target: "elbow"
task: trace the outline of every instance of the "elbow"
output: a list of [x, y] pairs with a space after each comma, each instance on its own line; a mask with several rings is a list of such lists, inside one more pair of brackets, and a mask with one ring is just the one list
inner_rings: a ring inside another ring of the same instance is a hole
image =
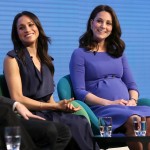
[[75, 93], [75, 98], [84, 102], [86, 98], [86, 95], [89, 93], [87, 91], [83, 90], [76, 90]]

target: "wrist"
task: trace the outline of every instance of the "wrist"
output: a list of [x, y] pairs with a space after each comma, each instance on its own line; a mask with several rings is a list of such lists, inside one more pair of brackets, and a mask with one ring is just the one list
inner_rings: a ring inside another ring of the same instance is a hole
[[103, 104], [105, 106], [109, 105], [113, 105], [114, 101], [106, 100], [105, 100]]
[[14, 112], [18, 104], [20, 104], [20, 102], [14, 102], [12, 109]]
[[51, 103], [53, 104], [49, 103], [49, 109], [52, 110], [59, 110], [59, 103]]
[[138, 99], [136, 99], [131, 97], [130, 100], [134, 100], [136, 104], [138, 103]]

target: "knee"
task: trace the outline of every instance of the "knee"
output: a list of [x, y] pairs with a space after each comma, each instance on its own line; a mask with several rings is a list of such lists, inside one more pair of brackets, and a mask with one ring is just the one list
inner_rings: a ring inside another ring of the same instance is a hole
[[140, 116], [136, 115], [131, 115], [133, 116], [130, 116], [124, 125], [125, 129], [127, 135], [134, 135], [134, 127], [133, 122], [136, 118], [137, 123], [138, 122], [142, 121], [141, 120]]
[[130, 128], [133, 124], [133, 122], [135, 119], [138, 123], [139, 122], [141, 121], [141, 117], [137, 115], [133, 115], [129, 117], [126, 123], [127, 123], [127, 124]]

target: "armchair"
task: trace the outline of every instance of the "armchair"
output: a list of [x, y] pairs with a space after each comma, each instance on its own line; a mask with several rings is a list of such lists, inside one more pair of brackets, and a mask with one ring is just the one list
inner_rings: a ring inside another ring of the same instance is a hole
[[[69, 99], [73, 97], [75, 98], [75, 96], [72, 88], [72, 84], [70, 79], [70, 75], [67, 75], [63, 77], [58, 81], [57, 88], [58, 96], [60, 100], [65, 99]], [[83, 115], [88, 118], [88, 119], [91, 125], [91, 127], [93, 131], [94, 135], [98, 135], [99, 133], [98, 123], [98, 119], [90, 108], [90, 107], [83, 102], [79, 100], [74, 100], [73, 102], [73, 106], [75, 102], [77, 107], [77, 105], [78, 105], [82, 107], [83, 111], [83, 112], [81, 111], [75, 114], [79, 115]], [[150, 99], [144, 98], [140, 98], [138, 101], [138, 105], [140, 106], [145, 105], [150, 106]], [[126, 143], [119, 143], [119, 141], [116, 145], [110, 144], [105, 145], [102, 147], [100, 148], [108, 149], [106, 148], [110, 148], [126, 146]], [[84, 111], [84, 115], [83, 113]], [[88, 114], [88, 117], [87, 116]]]

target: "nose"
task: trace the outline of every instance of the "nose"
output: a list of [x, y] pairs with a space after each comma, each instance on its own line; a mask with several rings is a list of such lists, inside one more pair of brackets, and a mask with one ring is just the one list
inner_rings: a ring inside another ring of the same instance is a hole
[[101, 27], [105, 28], [106, 27], [106, 23], [104, 22], [102, 22]]
[[27, 26], [25, 26], [24, 31], [27, 32], [29, 31], [29, 27]]

